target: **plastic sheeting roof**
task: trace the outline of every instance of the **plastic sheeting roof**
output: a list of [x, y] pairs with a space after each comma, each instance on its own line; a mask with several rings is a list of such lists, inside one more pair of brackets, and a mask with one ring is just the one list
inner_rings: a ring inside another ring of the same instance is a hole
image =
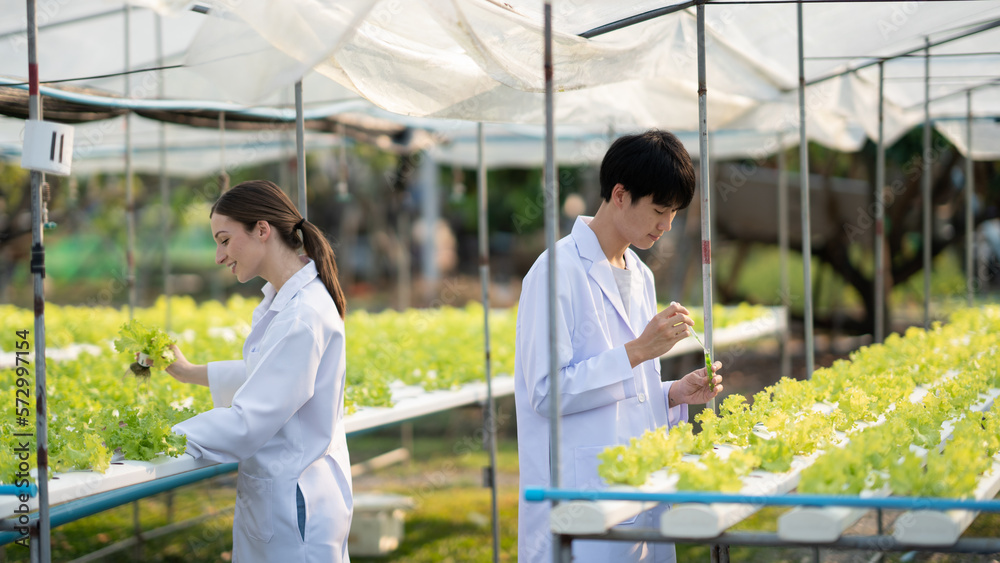
[[[288, 107], [292, 82], [306, 74], [306, 108], [364, 97], [377, 106], [366, 113], [538, 125], [542, 122], [542, 3], [538, 0], [418, 0], [284, 0], [201, 1], [209, 15], [193, 12], [189, 1], [134, 0], [162, 14], [164, 64], [183, 66], [163, 71], [162, 86], [153, 72], [132, 76], [133, 97], [222, 101]], [[554, 6], [554, 43], [557, 121], [565, 132], [559, 156], [564, 161], [590, 157], [608, 133], [657, 126], [683, 133], [697, 130], [696, 42], [693, 7], [584, 40], [578, 34], [639, 14], [680, 4], [671, 1], [610, 3], [599, 0], [555, 1]], [[796, 6], [753, 1], [742, 4], [706, 4], [709, 120], [715, 157], [757, 155], [776, 148], [779, 134], [784, 145], [797, 143]], [[1000, 20], [1000, 0], [941, 2], [808, 2], [803, 6], [807, 81], [867, 62], [920, 49], [927, 38], [936, 42]], [[81, 1], [40, 3], [40, 74], [42, 81], [118, 73], [124, 68], [123, 11], [119, 2]], [[965, 95], [947, 95], [994, 81], [973, 93], [975, 157], [1000, 159], [1000, 146], [989, 118], [1000, 115], [1000, 27], [932, 47], [931, 114], [949, 118], [965, 116]], [[877, 131], [877, 67], [873, 66], [807, 88], [809, 138], [839, 150], [855, 150]], [[910, 56], [885, 62], [886, 139], [891, 142], [923, 120], [923, 56]], [[24, 0], [0, 0], [0, 77], [25, 78]], [[495, 164], [537, 164], [541, 159], [540, 127], [492, 126], [488, 134]], [[156, 16], [150, 9], [132, 9], [132, 68], [156, 66]], [[438, 157], [469, 165], [471, 127], [451, 121], [430, 121], [455, 143], [437, 150]], [[965, 122], [947, 119], [935, 125], [964, 151]], [[123, 77], [78, 80], [70, 84], [123, 92]], [[12, 141], [4, 131], [0, 145]]]

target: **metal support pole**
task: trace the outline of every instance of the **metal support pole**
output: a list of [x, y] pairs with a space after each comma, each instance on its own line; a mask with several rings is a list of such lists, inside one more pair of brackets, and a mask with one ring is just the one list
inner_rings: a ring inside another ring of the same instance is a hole
[[425, 287], [423, 297], [425, 301], [429, 302], [433, 299], [441, 281], [441, 272], [437, 262], [438, 249], [437, 238], [434, 234], [441, 214], [439, 167], [430, 152], [422, 152], [417, 171], [417, 185], [420, 194], [419, 199], [421, 221], [424, 226], [425, 235], [421, 243], [420, 255], [421, 259], [420, 267]]
[[[131, 119], [131, 112], [125, 114], [125, 195], [127, 240], [126, 245], [126, 259], [127, 265], [126, 282], [128, 289], [128, 297], [129, 319], [134, 319], [134, 309], [137, 304], [136, 271], [135, 260], [136, 217], [133, 178]], [[125, 65], [124, 85], [124, 95], [126, 99], [131, 99], [130, 60], [130, 33], [131, 5], [126, 3], [124, 10], [124, 57]]]
[[884, 246], [885, 242], [884, 227], [885, 208], [884, 204], [885, 168], [884, 122], [884, 62], [878, 64], [879, 72], [878, 132], [877, 147], [875, 191], [875, 209], [874, 276], [874, 311], [875, 317], [874, 340], [877, 344], [883, 342], [885, 335], [885, 265]]
[[225, 193], [229, 188], [229, 176], [227, 172], [226, 153], [226, 140], [225, 136], [226, 128], [225, 111], [220, 111], [218, 116], [219, 130], [220, 158], [219, 187], [219, 194]]
[[800, 174], [803, 270], [804, 280], [804, 307], [806, 378], [810, 379], [814, 369], [815, 355], [814, 350], [815, 346], [813, 332], [813, 304], [812, 300], [811, 241], [808, 142], [806, 131], [805, 82], [803, 32], [803, 12], [802, 3], [797, 3], [798, 48], [800, 141]]
[[[713, 334], [713, 311], [711, 255], [711, 208], [710, 169], [707, 126], [707, 90], [705, 44], [705, 24], [704, 3], [697, 3], [697, 47], [698, 81], [699, 133], [699, 156], [701, 187], [701, 219], [704, 325], [705, 346], [710, 357], [714, 359]], [[706, 407], [715, 411], [715, 400], [711, 398]]]
[[304, 142], [304, 119], [302, 93], [302, 82], [300, 78], [295, 84], [294, 90], [296, 114], [296, 151], [298, 198], [298, 208], [302, 217], [308, 218], [307, 211], [307, 197], [306, 170]]
[[[778, 134], [778, 141], [778, 231], [780, 282], [780, 300], [785, 309], [786, 332], [785, 336], [787, 337], [787, 324], [791, 302], [788, 266], [789, 232], [788, 189], [787, 159], [782, 140], [782, 135]], [[791, 377], [791, 360], [788, 339], [784, 338], [779, 338], [781, 350], [781, 377]]]
[[484, 425], [486, 445], [489, 451], [489, 481], [491, 492], [493, 548], [493, 562], [498, 563], [500, 546], [499, 529], [499, 514], [497, 498], [497, 451], [495, 407], [492, 389], [491, 352], [490, 327], [489, 323], [490, 301], [489, 291], [490, 285], [490, 267], [489, 260], [487, 200], [487, 172], [485, 160], [485, 138], [483, 122], [479, 122], [477, 128], [478, 167], [477, 186], [479, 219], [478, 224], [479, 246], [479, 265], [482, 288], [482, 300], [484, 316], [484, 353], [487, 396]]
[[[556, 329], [556, 321], [558, 317], [556, 245], [559, 227], [558, 222], [559, 194], [556, 179], [554, 124], [553, 60], [552, 51], [552, 0], [544, 0], [544, 70], [545, 92], [545, 162], [544, 171], [546, 244], [548, 253], [548, 293], [550, 402], [549, 407], [550, 439], [550, 487], [561, 487], [561, 457], [560, 453], [561, 435], [560, 391], [558, 351], [558, 337]], [[570, 543], [557, 534], [552, 534], [553, 561], [557, 563], [568, 562], [572, 556]], [[557, 505], [558, 501], [552, 501], [553, 508]]]
[[929, 36], [926, 40], [925, 55], [924, 112], [923, 148], [922, 169], [922, 181], [923, 203], [922, 207], [923, 229], [922, 245], [923, 249], [924, 312], [924, 328], [930, 330], [930, 294], [931, 288], [932, 248], [931, 181], [931, 127], [929, 107], [930, 101], [930, 41]]
[[[47, 563], [51, 562], [50, 515], [48, 484], [48, 458], [46, 388], [45, 331], [45, 322], [44, 318], [45, 300], [43, 279], [45, 275], [42, 221], [42, 192], [45, 177], [38, 170], [30, 173], [31, 182], [32, 246], [31, 271], [33, 282], [34, 305], [35, 381], [36, 413], [35, 428], [39, 518], [37, 526], [32, 526], [30, 531], [31, 553], [33, 561], [37, 553], [37, 561]], [[42, 100], [39, 94], [39, 84], [37, 50], [36, 0], [27, 0], [27, 15], [29, 90], [29, 120], [42, 120]]]
[[140, 515], [140, 501], [137, 500], [132, 503], [133, 527], [133, 537], [135, 538], [135, 542], [133, 546], [133, 557], [135, 561], [144, 561], [144, 555], [142, 529]]
[[973, 308], [975, 295], [974, 278], [973, 270], [974, 266], [974, 235], [975, 229], [973, 207], [973, 201], [975, 189], [975, 182], [973, 161], [972, 102], [972, 93], [970, 89], [967, 93], [967, 125], [966, 144], [967, 150], [965, 166], [965, 178], [966, 201], [965, 211], [966, 233], [966, 250], [965, 254], [967, 285], [967, 305]]
[[[161, 204], [160, 216], [162, 232], [162, 247], [163, 257], [162, 261], [163, 293], [165, 301], [165, 330], [171, 330], [171, 288], [170, 279], [171, 265], [169, 253], [170, 227], [170, 212], [169, 189], [167, 174], [167, 146], [166, 123], [162, 121], [159, 125], [159, 188]], [[163, 68], [164, 64], [163, 57], [163, 25], [162, 18], [157, 12], [156, 17], [156, 36], [157, 66]], [[165, 98], [164, 89], [165, 79], [163, 70], [159, 70], [157, 89], [159, 99]]]
[[[293, 195], [292, 191], [293, 175], [292, 164], [294, 157], [294, 137], [293, 133], [294, 127], [289, 125], [288, 127], [282, 127], [281, 131], [282, 143], [282, 152], [281, 165], [278, 172], [279, 184], [291, 199]], [[280, 93], [280, 99], [283, 106], [287, 104], [294, 107], [294, 88], [293, 86], [291, 100], [287, 99], [289, 93], [287, 89], [282, 89]]]
[[[877, 535], [882, 536], [884, 532], [883, 509], [879, 508], [876, 512], [877, 524]], [[875, 561], [880, 562], [884, 561], [884, 553], [880, 553], [876, 556]]]
[[348, 200], [350, 196], [349, 191], [348, 176], [347, 139], [344, 124], [339, 122], [336, 127], [337, 135], [339, 139], [338, 156], [338, 180], [336, 188], [338, 199], [344, 201]]
[[397, 216], [396, 227], [398, 235], [398, 252], [396, 257], [397, 275], [397, 302], [398, 310], [403, 311], [411, 306], [411, 271], [410, 248], [411, 240], [410, 236], [411, 224], [409, 199], [411, 195], [405, 191], [402, 195], [403, 200]]
[[414, 442], [413, 423], [409, 421], [401, 423], [400, 427], [401, 435], [400, 434], [401, 442], [401, 448], [405, 449], [409, 453], [411, 457], [414, 451]]

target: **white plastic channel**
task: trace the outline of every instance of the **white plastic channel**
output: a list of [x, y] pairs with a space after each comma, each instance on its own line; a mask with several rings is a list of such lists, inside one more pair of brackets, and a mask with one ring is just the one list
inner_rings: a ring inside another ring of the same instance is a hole
[[[661, 533], [667, 536], [700, 539], [716, 537], [732, 526], [737, 524], [759, 510], [760, 506], [744, 504], [704, 504], [690, 503], [675, 506], [661, 517]], [[802, 470], [811, 465], [823, 452], [816, 451], [808, 456], [796, 456], [789, 471], [777, 474], [758, 470], [743, 478], [744, 486], [739, 493], [746, 495], [776, 495], [788, 493], [797, 486]], [[865, 510], [830, 507], [825, 516], [833, 519], [839, 518], [845, 522], [855, 517], [855, 511], [863, 514]], [[947, 373], [930, 386], [916, 389], [907, 399], [912, 402], [920, 401], [933, 386], [955, 376], [957, 372], [952, 371]], [[870, 423], [860, 423], [848, 433], [838, 433], [838, 446], [843, 447], [849, 440], [849, 434], [883, 423], [885, 419], [881, 415], [877, 421]], [[836, 407], [826, 404], [816, 404], [813, 409], [829, 412]], [[889, 490], [868, 493], [862, 496], [888, 496]], [[798, 509], [790, 512], [806, 511], [799, 516], [807, 520], [812, 516], [808, 509]], [[815, 524], [807, 523], [803, 527], [816, 530]], [[717, 453], [728, 455], [725, 451], [717, 447]], [[819, 530], [829, 530], [830, 526], [819, 526]]]
[[[677, 504], [661, 516], [660, 529], [664, 536], [703, 539], [717, 537], [730, 527], [740, 522], [758, 511], [761, 507], [756, 505], [727, 503], [702, 504], [696, 503]], [[802, 471], [813, 463], [823, 452], [817, 451], [807, 456], [795, 456], [789, 470], [781, 473], [777, 473], [755, 470], [743, 478], [743, 487], [739, 494], [756, 496], [785, 494], [797, 487]], [[834, 410], [834, 405], [818, 403], [813, 406], [813, 410], [828, 414]], [[733, 448], [725, 446], [716, 446], [716, 454], [725, 458]], [[847, 443], [846, 435], [838, 432], [841, 443]]]
[[[899, 542], [910, 545], [931, 546], [947, 546], [955, 544], [979, 513], [978, 511], [958, 510], [941, 511], [929, 510], [913, 510], [903, 514], [894, 522], [893, 535]], [[994, 457], [992, 468], [981, 478], [973, 495], [975, 500], [986, 500], [994, 498], [1000, 491], [1000, 455]]]
[[[178, 458], [160, 457], [149, 462], [135, 461], [114, 461], [104, 473], [89, 471], [71, 471], [53, 475], [49, 480], [49, 502], [52, 506], [95, 494], [175, 475], [215, 464], [185, 454]], [[0, 496], [0, 515], [5, 518], [13, 516], [22, 503], [13, 495]], [[26, 501], [29, 511], [38, 510], [38, 496]], [[36, 477], [34, 468], [31, 476]]]
[[[456, 407], [485, 401], [487, 396], [487, 387], [485, 382], [472, 382], [464, 385], [456, 390], [442, 390], [426, 391], [418, 385], [392, 389], [393, 407], [364, 407], [344, 418], [344, 426], [347, 434], [403, 421], [428, 414], [449, 410]], [[510, 395], [514, 393], [514, 377], [506, 376], [494, 376], [492, 383], [494, 398]]]
[[[674, 506], [661, 516], [660, 531], [665, 536], [699, 539], [713, 538], [722, 534], [725, 530], [757, 512], [762, 507], [757, 505], [721, 503], [713, 504], [686, 503]], [[774, 473], [756, 470], [743, 478], [744, 487], [740, 490], [740, 495], [767, 496], [781, 495], [789, 492], [797, 486], [801, 472], [815, 460], [816, 454], [808, 456], [795, 456], [790, 470], [783, 473]]]
[[[73, 471], [57, 474], [50, 481], [50, 504], [54, 505], [96, 494], [213, 465], [185, 454], [178, 458], [164, 457], [148, 462], [126, 460], [115, 462], [104, 474], [91, 471]], [[473, 382], [454, 390], [425, 391], [421, 386], [400, 386], [392, 389], [393, 407], [364, 407], [344, 418], [345, 431], [350, 434], [486, 400], [486, 382]], [[785, 319], [779, 308], [773, 308], [771, 314], [721, 330], [716, 334], [727, 337], [726, 343], [737, 343], [780, 333], [783, 328], [779, 320]], [[609, 500], [607, 523], [608, 528], [652, 507], [656, 503], [617, 503]], [[82, 353], [100, 353], [100, 347], [89, 343], [69, 346], [62, 352], [51, 348], [47, 353], [47, 358], [55, 360], [74, 359]], [[492, 379], [494, 398], [512, 395], [514, 391], [514, 378], [510, 376], [497, 376]], [[14, 496], [0, 498], [0, 517], [11, 516], [21, 503]], [[37, 499], [32, 499], [27, 503], [30, 510], [37, 510]]]
[[[787, 316], [785, 307], [767, 307], [767, 313], [757, 318], [724, 328], [715, 329], [713, 335], [713, 345], [716, 349], [723, 347], [751, 342], [758, 339], [784, 335], [787, 330]], [[686, 338], [678, 343], [660, 358], [667, 358], [702, 351], [702, 346], [692, 338]]]
[[[619, 524], [636, 516], [642, 512], [655, 507], [659, 503], [651, 501], [593, 501], [576, 500], [560, 502], [549, 514], [552, 532], [563, 534], [591, 534], [602, 533]], [[652, 473], [646, 483], [638, 488], [627, 486], [613, 486], [608, 489], [651, 493], [674, 492], [676, 488], [677, 476], [668, 476], [664, 470]]]
[[[577, 500], [562, 502], [550, 512], [550, 524], [552, 532], [563, 534], [589, 534], [602, 533], [644, 511], [657, 506], [656, 502], [624, 501], [594, 501]], [[785, 334], [787, 327], [787, 315], [784, 307], [769, 307], [767, 313], [755, 319], [717, 330], [714, 335], [716, 348], [753, 341], [758, 339]], [[668, 476], [663, 470], [652, 474], [646, 484], [639, 487], [617, 486], [612, 488], [649, 493], [660, 493], [675, 492], [676, 476]], [[699, 352], [703, 349], [692, 337], [680, 342], [661, 357], [665, 358], [693, 352]]]
[[[149, 462], [125, 460], [115, 460], [105, 473], [89, 471], [72, 471], [56, 474], [49, 481], [50, 505], [55, 505], [91, 495], [158, 479], [215, 464], [185, 454], [178, 458], [161, 457]], [[467, 384], [456, 390], [425, 391], [417, 386], [396, 387], [393, 391], [394, 406], [385, 408], [377, 407], [360, 408], [358, 412], [344, 417], [345, 431], [349, 434], [422, 416], [486, 400], [486, 382], [475, 382]], [[514, 394], [514, 378], [510, 376], [498, 376], [493, 378], [493, 394], [495, 398]], [[16, 496], [0, 496], [0, 519], [12, 516], [21, 504]], [[37, 509], [37, 497], [29, 500], [28, 507], [32, 511]]]
[[[785, 541], [824, 543], [836, 541], [848, 529], [864, 516], [871, 509], [863, 508], [837, 507], [802, 507], [791, 510], [778, 518], [778, 536]], [[977, 412], [983, 412], [990, 409], [996, 397], [1000, 395], [1000, 389], [991, 389], [980, 403], [969, 408]], [[941, 436], [941, 444], [947, 441], [953, 429], [953, 421], [947, 421], [942, 425]], [[859, 496], [866, 497], [889, 497], [890, 491], [887, 487], [877, 491], [865, 491]], [[916, 390], [910, 398], [911, 402], [921, 401], [928, 388]], [[953, 377], [956, 372], [949, 372], [942, 380]]]

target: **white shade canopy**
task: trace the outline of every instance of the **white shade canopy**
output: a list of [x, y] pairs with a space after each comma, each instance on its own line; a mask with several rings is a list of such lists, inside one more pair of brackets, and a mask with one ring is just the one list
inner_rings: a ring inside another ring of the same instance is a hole
[[[289, 108], [292, 83], [304, 77], [305, 110], [343, 111], [342, 102], [360, 102], [351, 111], [433, 130], [452, 144], [435, 149], [439, 159], [469, 166], [474, 144], [471, 121], [498, 123], [486, 133], [494, 165], [532, 166], [541, 162], [543, 103], [541, 3], [536, 1], [432, 0], [401, 2], [394, 0], [259, 0], [187, 2], [136, 0], [131, 11], [131, 69], [158, 67], [158, 43], [168, 70], [133, 73], [128, 97], [188, 104], [229, 102], [248, 106]], [[807, 135], [817, 143], [850, 152], [877, 134], [878, 68], [872, 63], [885, 59], [885, 137], [890, 143], [923, 120], [923, 45], [931, 41], [931, 113], [938, 128], [964, 152], [964, 124], [953, 119], [967, 114], [964, 91], [973, 87], [974, 156], [987, 159], [999, 151], [987, 119], [1000, 115], [1000, 87], [984, 87], [1000, 77], [1000, 0], [932, 2], [806, 2], [803, 7], [807, 82], [813, 82], [853, 68], [857, 71], [810, 85], [807, 90]], [[693, 141], [698, 119], [694, 9], [672, 2], [611, 3], [595, 0], [554, 3], [555, 110], [563, 145], [556, 154], [563, 163], [595, 162], [609, 134], [654, 127], [672, 130]], [[760, 2], [715, 5], [707, 3], [708, 121], [713, 150], [718, 158], [761, 155], [796, 142], [798, 121], [795, 5]], [[120, 2], [81, 0], [71, 3], [39, 3], [39, 72], [42, 82], [90, 77], [49, 87], [86, 87], [125, 96], [123, 72], [125, 12]], [[8, 83], [26, 80], [25, 2], [1, 0], [0, 42], [0, 75]], [[217, 132], [202, 132], [201, 166], [185, 161], [185, 170], [213, 168], [220, 156], [207, 148]], [[656, 10], [676, 11], [601, 34], [594, 29]], [[0, 125], [0, 155], [15, 155], [19, 143], [10, 133], [17, 126]], [[169, 135], [171, 145], [196, 142], [179, 133]], [[135, 143], [152, 145], [140, 125]], [[75, 165], [84, 167], [88, 157], [80, 155]], [[696, 156], [697, 143], [686, 143]]]

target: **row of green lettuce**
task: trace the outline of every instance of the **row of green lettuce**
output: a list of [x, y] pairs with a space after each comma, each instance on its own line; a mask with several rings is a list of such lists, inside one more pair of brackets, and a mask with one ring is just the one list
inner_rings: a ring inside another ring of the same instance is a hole
[[[213, 407], [208, 388], [180, 383], [155, 367], [149, 380], [135, 378], [128, 367], [134, 358], [115, 352], [111, 344], [128, 318], [127, 310], [104, 307], [47, 306], [46, 310], [46, 343], [50, 349], [87, 345], [89, 349], [75, 358], [47, 362], [47, 402], [49, 415], [49, 461], [55, 471], [80, 469], [104, 471], [117, 449], [127, 459], [148, 460], [158, 455], [180, 456], [185, 446], [184, 439], [169, 432], [174, 424]], [[485, 378], [483, 346], [483, 309], [478, 303], [461, 308], [415, 309], [374, 313], [351, 311], [346, 318], [347, 365], [345, 407], [348, 414], [360, 407], [391, 406], [391, 384], [397, 382], [429, 389], [450, 389]], [[213, 302], [198, 303], [178, 296], [170, 300], [171, 333], [187, 357], [195, 363], [240, 358], [256, 301], [233, 296], [227, 303]], [[25, 355], [28, 370], [0, 369], [0, 387], [9, 389], [11, 409], [0, 421], [5, 444], [0, 452], [0, 483], [15, 483], [20, 461], [16, 454], [21, 434], [34, 430], [34, 408], [23, 427], [13, 411], [18, 377], [25, 374], [24, 387], [33, 390], [33, 355]], [[493, 374], [513, 374], [516, 309], [492, 310], [490, 317]], [[8, 353], [16, 349], [17, 331], [33, 329], [33, 312], [0, 304], [3, 330], [0, 334], [0, 350]], [[713, 309], [716, 326], [732, 325], [763, 317], [769, 312], [761, 307], [745, 305]], [[136, 309], [134, 317], [148, 327], [163, 328], [168, 303], [162, 297], [153, 307]], [[34, 455], [25, 463], [34, 468]]]
[[[993, 466], [992, 457], [1000, 451], [1000, 404], [988, 409], [969, 408], [988, 404], [988, 391], [1000, 387], [1000, 306], [957, 311], [946, 325], [936, 324], [930, 331], [912, 328], [904, 336], [892, 335], [881, 345], [866, 346], [828, 368], [817, 370], [809, 381], [784, 379], [754, 395], [752, 405], [742, 395], [730, 395], [721, 403], [718, 415], [708, 409], [696, 416], [702, 431], [695, 433], [690, 423], [649, 432], [625, 445], [608, 448], [601, 455], [600, 475], [609, 483], [641, 486], [655, 470], [677, 475], [678, 490], [737, 492], [743, 487], [742, 478], [756, 470], [778, 473], [788, 471], [795, 456], [817, 455], [814, 462], [802, 471], [798, 489], [803, 493], [857, 494], [863, 491], [890, 491], [896, 495], [955, 497], [971, 496], [981, 475]], [[718, 456], [716, 446], [724, 446], [730, 455]], [[920, 387], [926, 394], [914, 393]]]

